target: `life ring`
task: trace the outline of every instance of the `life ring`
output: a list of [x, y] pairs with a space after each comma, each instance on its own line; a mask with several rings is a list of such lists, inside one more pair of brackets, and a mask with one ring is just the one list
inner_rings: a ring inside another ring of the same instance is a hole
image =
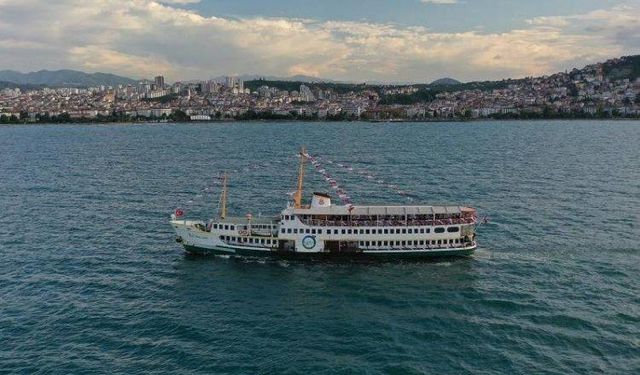
[[316, 245], [316, 240], [315, 236], [305, 236], [302, 240], [302, 244], [304, 248], [308, 250], [313, 249]]

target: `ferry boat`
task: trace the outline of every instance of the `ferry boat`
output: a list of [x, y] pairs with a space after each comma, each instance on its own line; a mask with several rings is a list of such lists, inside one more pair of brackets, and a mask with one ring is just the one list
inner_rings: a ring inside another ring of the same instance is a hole
[[303, 148], [300, 153], [300, 164], [296, 191], [288, 205], [278, 216], [270, 218], [255, 218], [249, 214], [243, 217], [228, 217], [226, 212], [227, 190], [227, 174], [223, 177], [219, 217], [206, 221], [185, 219], [183, 211], [178, 210], [172, 215], [170, 222], [177, 236], [176, 241], [181, 244], [188, 253], [242, 256], [263, 256], [287, 258], [407, 258], [469, 256], [477, 249], [476, 234], [477, 212], [474, 208], [454, 205], [413, 205], [409, 206], [353, 205], [335, 205], [329, 194], [314, 192], [308, 205], [303, 203], [303, 183], [308, 155]]

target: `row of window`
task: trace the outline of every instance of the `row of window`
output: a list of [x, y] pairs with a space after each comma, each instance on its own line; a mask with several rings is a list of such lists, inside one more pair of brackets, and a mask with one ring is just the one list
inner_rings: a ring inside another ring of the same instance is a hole
[[235, 230], [235, 226], [234, 225], [224, 224], [213, 224], [213, 229]]
[[464, 240], [460, 239], [450, 239], [448, 240], [431, 240], [397, 241], [359, 241], [359, 246], [362, 247], [409, 247], [422, 246], [437, 245], [458, 244], [462, 244]]
[[[383, 228], [365, 229], [328, 229], [294, 228], [281, 228], [281, 233], [296, 234], [324, 234], [322, 233], [331, 234], [398, 234], [426, 234], [430, 233], [430, 228], [389, 228], [381, 229]], [[446, 233], [444, 232], [455, 233], [460, 231], [460, 227], [449, 227], [445, 229], [444, 227], [436, 227], [433, 233]]]
[[[236, 230], [235, 225], [223, 224], [213, 224], [212, 227], [213, 229], [228, 230]], [[251, 228], [255, 230], [266, 229], [272, 229], [275, 227], [271, 225], [251, 225]], [[240, 229], [248, 230], [250, 226], [246, 225], [240, 225], [239, 228]]]
[[244, 237], [224, 236], [220, 236], [220, 239], [227, 242], [242, 243], [271, 246], [277, 244], [277, 240], [266, 239], [262, 238], [250, 238]]
[[248, 230], [250, 228], [256, 230], [269, 230], [274, 228], [275, 227], [271, 225], [251, 224], [253, 225], [240, 225], [239, 228], [240, 229]]
[[[355, 229], [312, 229], [308, 228], [304, 229], [292, 228], [282, 228], [280, 233], [307, 234], [357, 234], [426, 234], [430, 233], [430, 228], [393, 228]], [[451, 233], [459, 232], [460, 228], [456, 226], [447, 228], [441, 227], [437, 227], [434, 229], [434, 233], [445, 233], [445, 231]], [[213, 224], [213, 229], [228, 230], [235, 230], [235, 225], [223, 224]], [[264, 226], [262, 227], [270, 228], [270, 226]]]
[[[359, 241], [359, 246], [362, 247], [410, 247], [436, 245], [459, 244], [463, 243], [463, 239], [452, 239], [446, 240], [430, 240], [396, 241]], [[277, 240], [258, 238], [237, 237], [231, 236], [220, 236], [220, 239], [227, 242], [240, 243], [255, 245], [272, 246], [277, 245]]]

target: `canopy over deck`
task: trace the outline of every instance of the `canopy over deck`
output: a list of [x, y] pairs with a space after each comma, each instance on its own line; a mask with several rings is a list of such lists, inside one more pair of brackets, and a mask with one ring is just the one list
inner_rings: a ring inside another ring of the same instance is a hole
[[215, 221], [220, 223], [239, 224], [247, 224], [250, 222], [254, 225], [274, 225], [278, 223], [279, 218], [268, 216], [257, 216], [259, 217], [253, 216], [250, 221], [246, 216], [244, 217], [227, 217], [223, 219], [214, 219]]
[[473, 208], [461, 206], [348, 206], [341, 206], [333, 205], [328, 207], [305, 207], [293, 209], [293, 214], [298, 215], [340, 215], [363, 216], [400, 216], [423, 215], [446, 214], [459, 215], [463, 212], [473, 211]]

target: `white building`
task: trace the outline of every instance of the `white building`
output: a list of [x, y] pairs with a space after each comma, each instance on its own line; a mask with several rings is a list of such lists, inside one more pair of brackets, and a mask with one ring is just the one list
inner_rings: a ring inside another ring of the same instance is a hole
[[301, 85], [300, 88], [299, 96], [301, 101], [309, 102], [311, 101], [315, 101], [315, 97], [309, 87], [305, 85]]
[[211, 121], [211, 117], [208, 115], [194, 115], [190, 116], [191, 121]]

